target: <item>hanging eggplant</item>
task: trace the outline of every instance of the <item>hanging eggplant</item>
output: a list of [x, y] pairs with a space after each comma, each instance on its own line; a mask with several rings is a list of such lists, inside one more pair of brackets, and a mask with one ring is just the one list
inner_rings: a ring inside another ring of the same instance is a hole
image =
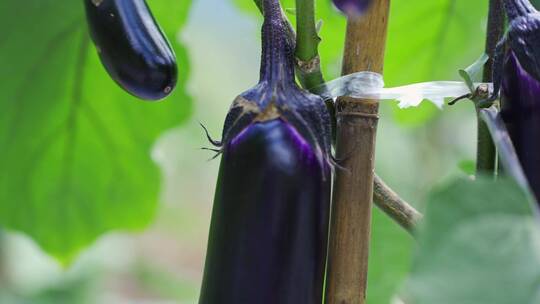
[[330, 139], [331, 125], [326, 106], [321, 98], [300, 89], [295, 83], [293, 55], [293, 49], [287, 41], [278, 0], [263, 0], [265, 21], [262, 29], [263, 45], [260, 83], [236, 98], [226, 118], [222, 143], [215, 142], [222, 156], [213, 209], [202, 288], [199, 304], [277, 304], [322, 303], [322, 294], [328, 232], [331, 172]]
[[[505, 36], [498, 44], [495, 52], [493, 74], [494, 91], [491, 99], [493, 100], [498, 97], [502, 82], [505, 59], [511, 51], [517, 59], [524, 70], [536, 79], [540, 79], [540, 15], [528, 0], [504, 0], [504, 5], [508, 18], [509, 23], [508, 30]], [[508, 45], [509, 50], [506, 50]]]
[[83, 0], [85, 5], [87, 21], [91, 37], [97, 49], [102, 63], [112, 78], [125, 90], [135, 96], [147, 100], [159, 100], [169, 95], [176, 85], [177, 77], [176, 59], [172, 48], [156, 22], [144, 0]]
[[364, 14], [372, 3], [372, 0], [332, 0], [334, 5], [342, 12], [346, 15], [350, 17], [358, 17]]
[[494, 76], [495, 95], [501, 85], [501, 115], [506, 125], [519, 158], [530, 185], [537, 198], [540, 200], [540, 58], [540, 15], [528, 0], [505, 0], [505, 7], [509, 21], [509, 28], [505, 39], [499, 43], [496, 57], [494, 61], [495, 68]]
[[510, 52], [506, 58], [501, 95], [501, 115], [506, 125], [519, 158], [530, 185], [538, 200], [540, 200], [540, 82], [527, 72], [521, 65], [514, 53]]

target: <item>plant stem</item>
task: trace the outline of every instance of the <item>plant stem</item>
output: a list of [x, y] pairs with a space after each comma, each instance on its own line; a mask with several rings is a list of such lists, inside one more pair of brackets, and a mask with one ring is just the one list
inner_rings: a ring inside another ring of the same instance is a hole
[[324, 81], [320, 67], [320, 59], [318, 51], [318, 46], [320, 42], [316, 27], [315, 17], [314, 0], [296, 0], [297, 31], [296, 42], [296, 49], [295, 54], [297, 61], [297, 67], [300, 80], [305, 88], [311, 91], [317, 86], [324, 83]]
[[295, 54], [298, 59], [305, 61], [311, 60], [316, 57], [318, 57], [318, 46], [320, 42], [316, 29], [314, 5], [314, 0], [296, 0], [297, 24], [296, 49]]
[[375, 175], [374, 192], [374, 202], [378, 207], [412, 235], [418, 223], [423, 217], [423, 215], [401, 198], [390, 188], [389, 188], [379, 176]]
[[[345, 169], [336, 171], [331, 224], [328, 266], [326, 282], [326, 304], [364, 304], [366, 299], [367, 275], [374, 178], [374, 164], [376, 133], [378, 120], [378, 101], [344, 97], [337, 100], [337, 127], [336, 158], [343, 160], [340, 164]], [[348, 19], [342, 74], [346, 75], [355, 72], [366, 70], [382, 73], [390, 4], [390, 0], [376, 0], [362, 19]]]
[[[317, 90], [319, 86], [324, 85], [325, 81], [321, 69], [318, 47], [321, 40], [318, 35], [316, 27], [315, 16], [315, 7], [314, 0], [296, 0], [297, 31], [296, 36], [296, 47], [295, 51], [297, 75], [303, 88], [313, 93], [318, 94]], [[336, 126], [334, 100], [324, 100], [332, 119], [332, 142], [335, 143], [335, 134]]]
[[[286, 16], [283, 10], [282, 9], [283, 21], [287, 32], [288, 44], [289, 42], [291, 46], [294, 46], [295, 42], [295, 33], [293, 28]], [[254, 0], [254, 2], [257, 7], [262, 14], [264, 14], [264, 12], [262, 0]]]
[[[490, 58], [484, 67], [483, 80], [485, 82], [492, 82], [493, 58], [496, 46], [504, 32], [504, 13], [502, 0], [490, 0], [489, 7], [487, 31], [486, 44], [485, 49]], [[477, 174], [495, 175], [496, 159], [496, 149], [486, 123], [481, 119], [480, 108], [477, 108], [477, 166], [476, 168]]]

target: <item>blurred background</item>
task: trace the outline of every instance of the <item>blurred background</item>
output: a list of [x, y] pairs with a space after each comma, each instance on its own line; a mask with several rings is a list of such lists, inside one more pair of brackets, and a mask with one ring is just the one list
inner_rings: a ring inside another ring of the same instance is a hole
[[[125, 109], [141, 106], [114, 86], [95, 58], [93, 46], [89, 51], [93, 57], [88, 63], [97, 72], [89, 72], [88, 81], [97, 88], [91, 95], [108, 102], [95, 111], [103, 117], [103, 124], [118, 124], [139, 133], [143, 122], [155, 128], [148, 135], [148, 148], [142, 147], [142, 158], [148, 159], [149, 167], [160, 169], [155, 177], [132, 171], [138, 182], [130, 190], [135, 197], [143, 186], [154, 183], [159, 187], [152, 194], [147, 219], [142, 227], [111, 225], [99, 231], [105, 235], [88, 238], [89, 247], [79, 246], [71, 259], [58, 259], [60, 247], [48, 247], [44, 237], [9, 217], [7, 206], [15, 203], [7, 196], [0, 196], [6, 230], [2, 232], [0, 244], [0, 303], [196, 303], [202, 274], [210, 216], [219, 160], [208, 161], [213, 155], [199, 148], [209, 146], [199, 123], [206, 125], [213, 136], [219, 139], [224, 117], [231, 102], [237, 95], [257, 83], [260, 47], [259, 29], [262, 21], [250, 0], [194, 0], [189, 4], [176, 4], [175, 9], [168, 10], [164, 0], [147, 0], [177, 49], [181, 72], [180, 93], [152, 107], [166, 107], [166, 113], [153, 113], [143, 120], [133, 120], [129, 110], [112, 110], [118, 102]], [[400, 110], [392, 100], [382, 103], [376, 162], [377, 173], [404, 198], [421, 209], [423, 201], [432, 188], [455, 176], [470, 174], [474, 167], [476, 124], [473, 106], [466, 101], [440, 111], [426, 102], [416, 109]], [[459, 80], [457, 70], [466, 67], [483, 53], [487, 0], [394, 0], [392, 5], [385, 75], [387, 86], [393, 86], [428, 80]], [[396, 225], [375, 209], [370, 267], [369, 304], [389, 303], [406, 275], [413, 251], [411, 238]], [[321, 55], [326, 77], [330, 79], [339, 76], [345, 20], [331, 6], [330, 1], [319, 0], [318, 16], [322, 21]], [[0, 96], [0, 105], [7, 105], [16, 82], [7, 80], [19, 70], [5, 56], [0, 61], [0, 88], [8, 92]], [[10, 54], [10, 44], [25, 38], [17, 37], [17, 19], [0, 21], [2, 28], [11, 24], [12, 33], [0, 33], [0, 55]], [[0, 13], [18, 11], [29, 23], [21, 28], [34, 34], [50, 29], [37, 27], [41, 19], [32, 26], [20, 7], [24, 1], [9, 0], [0, 5]], [[58, 236], [73, 227], [63, 216], [56, 227]], [[56, 88], [71, 86], [71, 77], [57, 77]], [[132, 140], [127, 133], [111, 134], [113, 141]], [[6, 160], [1, 171], [15, 178], [19, 171], [10, 171]], [[22, 56], [33, 51], [28, 47], [12, 48]], [[56, 207], [54, 200], [42, 202], [44, 210]], [[124, 214], [111, 212], [112, 221], [122, 221]], [[99, 204], [108, 204], [108, 196], [99, 196]], [[177, 12], [184, 17], [181, 26], [175, 20]], [[14, 114], [0, 114], [0, 122], [5, 121]], [[41, 175], [38, 183], [54, 183]], [[112, 112], [129, 117], [121, 122]], [[52, 67], [45, 64], [41, 68], [46, 75]], [[33, 129], [40, 129], [39, 120], [33, 120]], [[293, 1], [283, 1], [285, 7], [293, 7]], [[165, 117], [170, 123], [156, 126]], [[127, 202], [123, 210], [135, 208]], [[41, 221], [39, 211], [34, 220]], [[37, 48], [46, 43], [38, 40]], [[30, 186], [21, 191], [34, 191]], [[25, 214], [24, 203], [19, 212]], [[119, 150], [121, 156], [130, 152]], [[67, 9], [77, 10], [77, 5]], [[78, 12], [74, 19], [82, 17]], [[38, 86], [35, 90], [47, 90]]]

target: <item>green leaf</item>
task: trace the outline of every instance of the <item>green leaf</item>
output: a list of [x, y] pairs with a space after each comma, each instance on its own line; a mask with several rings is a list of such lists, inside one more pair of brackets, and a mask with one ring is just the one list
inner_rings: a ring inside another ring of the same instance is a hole
[[185, 22], [191, 1], [148, 1], [174, 46], [179, 60], [180, 80], [175, 93], [165, 101], [158, 103], [149, 103], [138, 101], [117, 87], [102, 67], [87, 34], [82, 1], [25, 0], [5, 0], [0, 2], [0, 27], [6, 29], [0, 36], [0, 62], [2, 77], [0, 84], [0, 193], [0, 224], [6, 228], [21, 231], [32, 237], [44, 250], [64, 263], [69, 263], [79, 251], [93, 242], [102, 234], [114, 229], [139, 230], [145, 227], [153, 218], [157, 205], [160, 182], [160, 173], [150, 156], [152, 146], [158, 135], [184, 121], [190, 113], [191, 100], [184, 90], [189, 68], [185, 49], [175, 41], [176, 32]]
[[467, 159], [469, 160], [463, 160], [458, 163], [458, 167], [461, 171], [469, 176], [473, 176], [475, 174], [476, 170], [476, 162], [473, 160]]
[[457, 181], [434, 193], [429, 200], [424, 222], [418, 234], [418, 247], [411, 273], [404, 289], [406, 303], [469, 304], [537, 303], [540, 299], [540, 232], [538, 228], [538, 219], [534, 218], [526, 196], [515, 183], [505, 180], [493, 181], [489, 179], [480, 179], [476, 181], [465, 180]]
[[467, 85], [472, 94], [476, 90], [475, 86], [475, 82], [478, 82], [482, 71], [484, 66], [490, 57], [484, 53], [472, 64], [464, 69], [460, 69], [458, 72]]

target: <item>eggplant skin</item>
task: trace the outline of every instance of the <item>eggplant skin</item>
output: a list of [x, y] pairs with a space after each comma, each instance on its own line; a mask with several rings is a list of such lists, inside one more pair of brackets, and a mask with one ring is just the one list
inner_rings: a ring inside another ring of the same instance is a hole
[[102, 63], [112, 78], [125, 90], [135, 96], [147, 100], [159, 100], [170, 94], [177, 82], [177, 68], [175, 55], [169, 43], [156, 22], [144, 0], [83, 0], [85, 4], [86, 15], [91, 38], [96, 46]]
[[322, 303], [323, 280], [325, 263], [330, 199], [330, 179], [323, 176], [330, 176], [330, 167], [325, 163], [321, 165], [312, 148], [294, 127], [280, 118], [252, 123], [224, 146], [215, 198], [203, 282], [199, 304], [301, 304]]
[[530, 185], [537, 199], [540, 201], [540, 82], [523, 68], [513, 51], [509, 51], [505, 59], [505, 63], [502, 84], [501, 96], [502, 102], [501, 115], [506, 125]]
[[371, 0], [333, 0], [334, 5], [342, 12], [347, 16], [356, 17], [363, 15], [367, 10], [373, 1]]

